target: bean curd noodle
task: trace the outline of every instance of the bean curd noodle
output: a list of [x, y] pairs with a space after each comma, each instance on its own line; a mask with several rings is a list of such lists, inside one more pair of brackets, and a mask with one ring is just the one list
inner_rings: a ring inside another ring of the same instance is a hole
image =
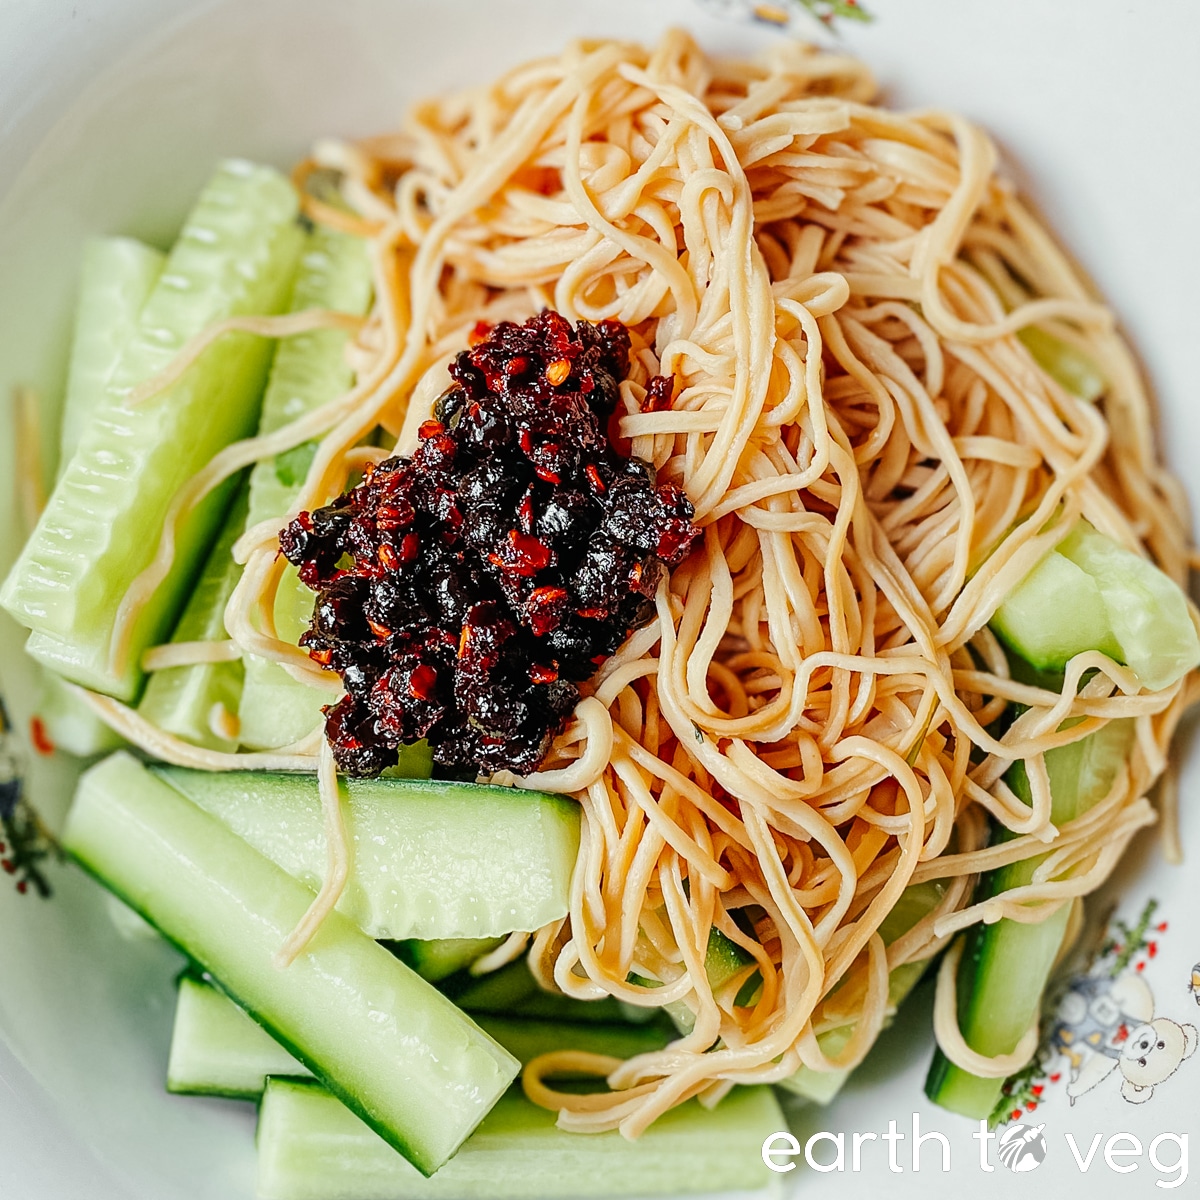
[[[888, 1017], [888, 970], [933, 955], [976, 921], [1038, 920], [1100, 885], [1137, 829], [1155, 820], [1148, 798], [1193, 682], [1145, 693], [1132, 673], [1096, 651], [1072, 659], [1061, 696], [1014, 680], [988, 621], [1001, 600], [1081, 518], [1185, 581], [1190, 531], [1181, 489], [1156, 459], [1150, 404], [1112, 318], [1000, 175], [991, 142], [961, 117], [936, 110], [905, 115], [872, 106], [875, 84], [861, 63], [779, 40], [760, 63], [715, 61], [677, 31], [651, 50], [610, 42], [579, 43], [471, 91], [418, 104], [395, 136], [319, 146], [298, 172], [309, 216], [369, 237], [378, 299], [350, 346], [359, 378], [354, 390], [274, 434], [229, 447], [178, 498], [159, 559], [170, 562], [169, 527], [202, 494], [240, 467], [315, 437], [321, 440], [295, 511], [322, 505], [374, 456], [359, 444], [379, 424], [404, 442], [448, 380], [444, 367], [479, 321], [521, 320], [548, 305], [572, 320], [614, 318], [630, 327], [635, 355], [619, 428], [636, 453], [687, 490], [704, 531], [701, 547], [659, 588], [655, 618], [602, 667], [540, 772], [512, 782], [576, 796], [584, 819], [567, 920], [534, 935], [528, 959], [543, 985], [583, 999], [611, 996], [640, 1007], [682, 1002], [696, 1014], [693, 1030], [663, 1050], [624, 1062], [570, 1051], [541, 1057], [525, 1068], [525, 1090], [571, 1130], [637, 1133], [689, 1096], [711, 1104], [732, 1086], [855, 1066]], [[277, 635], [272, 606], [282, 572], [275, 521], [248, 529], [235, 551], [246, 567], [225, 619], [235, 645], [334, 695], [338, 681]], [[1133, 754], [1103, 801], [1061, 829], [1053, 828], [1044, 754], [1121, 717], [1135, 720]], [[329, 754], [313, 740], [272, 755], [190, 755], [203, 766], [319, 764], [331, 838], [331, 874], [310, 918], [331, 907], [346, 869]], [[1073, 397], [1039, 367], [1016, 334], [1033, 324], [1086, 354], [1107, 382], [1098, 405]], [[942, 970], [935, 1032], [951, 1060], [977, 1073], [1008, 1075], [1031, 1055], [1036, 1034], [999, 1060], [970, 1051], [955, 1025], [953, 965]], [[878, 927], [910, 883], [945, 881], [938, 908], [888, 946]], [[977, 873], [1048, 852], [1030, 884], [972, 904]], [[746, 951], [751, 961], [713, 993], [703, 963], [713, 928]], [[660, 372], [676, 376], [671, 409], [641, 412], [644, 383]], [[609, 1089], [585, 1095], [554, 1090], [553, 1079], [569, 1069], [607, 1077]], [[1033, 805], [1018, 800], [1002, 778], [1013, 759], [1026, 760]], [[855, 1022], [841, 1053], [826, 1055], [817, 1035]], [[1001, 737], [988, 729], [1012, 702], [1028, 707]], [[95, 700], [138, 741], [128, 709]], [[989, 816], [1017, 836], [989, 846]], [[526, 948], [514, 940], [495, 965]]]

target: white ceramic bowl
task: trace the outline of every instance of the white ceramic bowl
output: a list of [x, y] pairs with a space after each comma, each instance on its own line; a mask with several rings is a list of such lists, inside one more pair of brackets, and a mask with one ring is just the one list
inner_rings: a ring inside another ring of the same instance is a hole
[[[286, 166], [318, 135], [367, 133], [390, 127], [407, 100], [493, 73], [584, 32], [650, 38], [667, 22], [685, 22], [711, 47], [740, 52], [778, 33], [715, 13], [749, 6], [688, 0], [336, 0], [4, 0], [0, 13], [0, 391], [29, 382], [46, 397], [47, 445], [62, 384], [66, 332], [80, 242], [89, 233], [127, 233], [165, 244], [216, 159], [233, 153]], [[1194, 493], [1200, 419], [1194, 402], [1200, 225], [1195, 219], [1200, 137], [1200, 9], [1190, 0], [1136, 6], [1117, 0], [865, 0], [879, 19], [870, 27], [846, 26], [846, 38], [873, 64], [896, 103], [961, 108], [994, 131], [1015, 174], [1106, 293], [1143, 356], [1162, 403], [1169, 456]], [[244, 1104], [166, 1097], [162, 1086], [177, 957], [159, 946], [119, 941], [92, 885], [72, 870], [56, 868], [53, 900], [17, 895], [0, 880], [0, 1196], [121, 1200], [244, 1200], [253, 1193], [253, 1112]], [[937, 1172], [936, 1146], [915, 1175], [906, 1145], [893, 1174], [877, 1141], [857, 1174], [821, 1174], [802, 1168], [786, 1179], [800, 1195], [858, 1197], [885, 1185], [894, 1196], [951, 1197], [967, 1187], [1013, 1197], [1026, 1183], [1003, 1168], [982, 1172], [970, 1125], [928, 1106], [919, 1092], [930, 1040], [919, 1001], [914, 1019], [896, 1029], [831, 1109], [800, 1116], [801, 1132], [909, 1130], [913, 1111], [954, 1146], [950, 1174]], [[1084, 1176], [1063, 1140], [1070, 1131], [1085, 1151], [1094, 1133], [1134, 1132], [1145, 1147], [1162, 1131], [1200, 1132], [1200, 1061], [1185, 1063], [1151, 1103], [1133, 1107], [1110, 1088], [1067, 1108], [1059, 1086], [1047, 1084], [1044, 1106], [1050, 1149], [1038, 1187], [1116, 1197], [1159, 1194], [1153, 1184], [1177, 1178], [1140, 1156], [1136, 1173], [1120, 1174], [1099, 1149]], [[1193, 868], [1165, 868], [1151, 839], [1141, 840], [1114, 890], [1127, 917], [1153, 895], [1169, 925], [1146, 969], [1161, 1011], [1182, 1021], [1198, 1012], [1183, 986], [1200, 947]], [[19, 732], [26, 728], [35, 686], [14, 625], [0, 624], [2, 687]], [[51, 824], [60, 818], [69, 792], [72, 764], [27, 753], [29, 794]], [[15, 523], [4, 495], [0, 568], [16, 553]], [[1200, 831], [1185, 803], [1184, 834], [1196, 862]], [[0, 435], [0, 475], [12, 478], [12, 440]], [[1198, 783], [1191, 767], [1182, 778], [1185, 802]]]

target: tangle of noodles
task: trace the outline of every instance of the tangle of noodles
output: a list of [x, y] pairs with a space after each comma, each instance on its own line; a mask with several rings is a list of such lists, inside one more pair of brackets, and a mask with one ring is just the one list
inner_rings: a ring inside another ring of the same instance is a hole
[[[873, 106], [874, 82], [857, 61], [780, 41], [760, 63], [714, 61], [678, 31], [654, 47], [583, 42], [484, 86], [415, 106], [399, 133], [354, 144], [323, 143], [297, 172], [309, 215], [370, 239], [376, 307], [350, 348], [359, 381], [353, 391], [277, 433], [229, 447], [176, 500], [158, 560], [169, 564], [173, 521], [210, 487], [255, 459], [320, 438], [296, 511], [326, 503], [371, 456], [360, 443], [380, 425], [401, 442], [447, 383], [445, 365], [478, 321], [521, 320], [548, 305], [573, 320], [615, 318], [630, 328], [635, 350], [619, 428], [636, 453], [687, 490], [705, 533], [700, 547], [658, 590], [656, 617], [603, 666], [541, 771], [518, 782], [576, 796], [584, 819], [567, 920], [535, 934], [528, 957], [543, 985], [583, 999], [609, 995], [643, 1007], [683, 1001], [697, 1017], [686, 1037], [627, 1062], [563, 1052], [526, 1067], [526, 1091], [574, 1131], [619, 1128], [629, 1137], [691, 1095], [715, 1102], [730, 1086], [855, 1065], [885, 1021], [889, 969], [931, 956], [967, 925], [996, 919], [1037, 920], [1099, 886], [1136, 830], [1155, 819], [1147, 799], [1194, 681], [1144, 693], [1130, 671], [1093, 651], [1072, 660], [1060, 695], [1014, 681], [987, 622], [1007, 593], [1082, 518], [1184, 582], [1191, 554], [1183, 493], [1156, 457], [1150, 402], [1111, 317], [1001, 175], [989, 139], [958, 115], [935, 111], [904, 115]], [[277, 523], [248, 529], [236, 548], [246, 567], [225, 619], [239, 649], [275, 660], [299, 680], [329, 689], [331, 677], [276, 634]], [[1121, 717], [1136, 722], [1133, 754], [1106, 798], [1079, 818], [1055, 830], [1043, 754]], [[222, 756], [212, 766], [319, 765], [331, 846], [330, 878], [286, 952], [293, 954], [332, 904], [347, 868], [329, 756], [312, 742], [278, 755]], [[1073, 397], [1035, 362], [1017, 334], [1032, 325], [1085, 355], [1106, 381], [1097, 404]], [[941, 972], [935, 1031], [949, 1057], [975, 1073], [1007, 1074], [1032, 1053], [1032, 1035], [1002, 1060], [975, 1055], [955, 1026], [953, 955]], [[877, 929], [910, 882], [945, 880], [939, 907], [888, 948]], [[971, 904], [977, 873], [1049, 851], [1028, 885]], [[714, 994], [703, 965], [713, 928], [746, 950], [753, 963]], [[204, 766], [208, 755], [146, 732], [122, 705], [94, 703], [150, 751]], [[548, 1080], [567, 1067], [607, 1076], [610, 1090], [584, 1096], [555, 1090]], [[641, 412], [644, 383], [656, 373], [673, 373], [678, 391], [669, 411]], [[1024, 806], [1001, 779], [1013, 759], [1025, 759], [1034, 803]], [[856, 1032], [836, 1059], [824, 1055], [816, 1035], [853, 1019]], [[1002, 737], [987, 730], [1011, 702], [1028, 707]], [[989, 846], [989, 815], [1018, 836]], [[762, 984], [749, 1004], [735, 999], [755, 970]], [[496, 952], [496, 965], [526, 948], [518, 937]]]

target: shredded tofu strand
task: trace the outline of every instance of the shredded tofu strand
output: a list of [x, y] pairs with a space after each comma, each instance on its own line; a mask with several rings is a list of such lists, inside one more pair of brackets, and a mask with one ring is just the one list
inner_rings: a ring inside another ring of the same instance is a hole
[[949, 1060], [964, 1070], [980, 1077], [1002, 1079], [1022, 1069], [1032, 1058], [1038, 1046], [1038, 1019], [1037, 1015], [1011, 1053], [992, 1057], [978, 1053], [968, 1045], [959, 1028], [957, 1016], [956, 974], [965, 943], [964, 939], [958, 938], [944, 955], [937, 979], [937, 990], [934, 1011], [934, 1030], [938, 1044]]
[[492, 951], [482, 956], [470, 965], [470, 974], [479, 976], [493, 972], [517, 959], [526, 948], [532, 935], [526, 932], [513, 932], [502, 944]]
[[327, 869], [325, 881], [310, 906], [274, 957], [274, 965], [281, 969], [288, 967], [307, 946], [340, 899], [348, 877], [350, 862], [350, 848], [343, 819], [332, 750], [327, 740], [322, 740], [317, 770], [327, 846]]
[[232, 662], [241, 657], [241, 650], [232, 639], [212, 641], [186, 641], [162, 644], [152, 647], [145, 652], [142, 658], [142, 669], [148, 673], [175, 667]]
[[240, 722], [238, 716], [227, 709], [220, 701], [214, 703], [209, 713], [208, 720], [208, 727], [214, 735], [227, 741], [236, 742], [240, 732]]
[[162, 730], [120, 701], [68, 683], [68, 690], [79, 697], [109, 727], [150, 755], [174, 765], [217, 772], [248, 770], [312, 772], [318, 761], [317, 743], [322, 734], [320, 727], [300, 741], [272, 752], [254, 753], [224, 753], [195, 746]]
[[189, 368], [211, 344], [231, 332], [241, 332], [269, 338], [283, 338], [324, 329], [343, 329], [356, 334], [366, 322], [364, 318], [334, 310], [310, 309], [296, 313], [277, 316], [250, 315], [230, 317], [212, 324], [187, 342], [164, 369], [130, 390], [126, 399], [126, 407], [135, 407], [161, 393], [178, 381]]
[[14, 445], [18, 510], [23, 530], [28, 534], [36, 525], [46, 502], [47, 490], [44, 476], [41, 442], [41, 411], [39, 395], [31, 388], [19, 385], [13, 391]]

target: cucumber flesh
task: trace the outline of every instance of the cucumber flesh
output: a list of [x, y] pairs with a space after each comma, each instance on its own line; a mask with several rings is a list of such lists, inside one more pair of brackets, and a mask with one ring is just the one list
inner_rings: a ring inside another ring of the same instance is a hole
[[166, 255], [129, 237], [90, 238], [84, 246], [60, 438], [60, 470], [71, 460], [85, 429], [104, 397], [124, 349], [137, 328], [139, 316], [162, 271]]
[[130, 408], [127, 391], [169, 364], [187, 339], [227, 315], [277, 312], [286, 299], [299, 246], [296, 192], [275, 171], [234, 162], [224, 164], [200, 196], [141, 315], [137, 331], [126, 346], [112, 383], [0, 593], [0, 601], [16, 620], [34, 631], [26, 647], [33, 656], [71, 680], [131, 702], [141, 690], [141, 653], [167, 638], [232, 493], [228, 487], [217, 488], [178, 525], [173, 569], [135, 620], [125, 662], [114, 668], [109, 656], [116, 614], [128, 587], [156, 554], [165, 512], [176, 493], [225, 445], [254, 431], [260, 394], [272, 348], [268, 341], [242, 333], [221, 338], [164, 394]]
[[[267, 1075], [309, 1076], [311, 1072], [216, 987], [188, 973], [180, 977], [168, 1069], [167, 1090], [173, 1093], [216, 1095], [253, 1100], [263, 1094]], [[524, 1065], [536, 1056], [555, 1050], [579, 1050], [623, 1059], [665, 1047], [668, 1036], [658, 1026], [572, 1025], [481, 1016], [477, 1024]]]
[[179, 980], [167, 1073], [167, 1091], [172, 1093], [213, 1095], [242, 1099], [255, 1099], [261, 1095], [268, 1075], [310, 1076], [310, 1071], [218, 988], [189, 974]]
[[[278, 347], [264, 398], [259, 433], [271, 432], [330, 401], [350, 388], [354, 375], [344, 356], [349, 335], [344, 331], [320, 330], [286, 339]], [[328, 696], [292, 678], [278, 664], [250, 655], [247, 660], [240, 718], [242, 743], [254, 749], [273, 749], [297, 741], [322, 722], [321, 708]], [[291, 312], [320, 307], [362, 316], [368, 311], [372, 294], [371, 266], [363, 239], [318, 226], [309, 236], [297, 272], [290, 308]], [[310, 442], [256, 465], [251, 474], [249, 526], [274, 517], [281, 522], [298, 494], [316, 446]], [[295, 643], [308, 626], [314, 601], [313, 592], [300, 583], [295, 567], [287, 566], [278, 587], [274, 616], [278, 636]]]
[[[139, 314], [162, 270], [166, 255], [129, 237], [91, 238], [84, 246], [60, 436], [59, 473], [73, 456], [83, 432], [101, 403], [125, 345], [136, 330]], [[107, 727], [53, 672], [45, 671], [37, 713], [54, 748], [81, 757], [92, 757], [121, 747], [125, 741]]]
[[68, 685], [55, 672], [44, 670], [41, 674], [41, 685], [37, 706], [37, 716], [41, 721], [47, 738], [54, 748], [81, 758], [89, 758], [108, 753], [125, 745], [125, 740], [101, 721], [84, 702], [68, 689]]
[[[242, 689], [243, 667], [241, 660], [207, 663], [167, 668], [151, 673], [139, 707], [140, 714], [155, 725], [195, 745], [226, 753], [237, 750], [238, 738], [224, 736], [213, 723], [213, 712], [219, 708], [236, 717]], [[245, 486], [241, 487], [172, 635], [171, 642], [210, 642], [226, 639], [224, 611], [242, 571], [232, 558], [233, 545], [244, 530], [248, 505]]]
[[1068, 392], [1089, 403], [1095, 402], [1106, 390], [1107, 382], [1101, 370], [1089, 356], [1074, 346], [1036, 326], [1028, 326], [1019, 331], [1017, 336], [1040, 366]]
[[[523, 790], [456, 783], [385, 778], [342, 781], [346, 827], [353, 846], [352, 867], [339, 909], [374, 938], [491, 938], [517, 930], [532, 931], [564, 916], [568, 910], [569, 884], [579, 845], [579, 808], [570, 798]], [[315, 887], [325, 870], [326, 843], [316, 777], [246, 772], [212, 773], [165, 766], [154, 768], [159, 776], [289, 874]]]
[[[906, 888], [893, 908], [880, 924], [879, 933], [885, 945], [890, 945], [936, 908], [944, 893], [945, 881], [928, 881]], [[802, 1066], [794, 1075], [780, 1082], [779, 1086], [813, 1103], [827, 1104], [833, 1100], [853, 1072], [853, 1068], [828, 1071], [818, 1071]], [[901, 964], [890, 972], [888, 984], [888, 1006], [893, 1010], [898, 1009], [919, 981], [928, 965], [926, 960]], [[856, 1026], [852, 1023], [821, 1032], [817, 1039], [822, 1052], [829, 1056], [837, 1056], [850, 1041]]]
[[1071, 657], [1086, 650], [1098, 650], [1132, 669], [1144, 687], [1157, 691], [1171, 685], [1200, 662], [1200, 644], [1183, 591], [1157, 567], [1080, 521], [1066, 539], [1040, 562], [999, 607], [990, 622], [993, 629], [1013, 651], [1041, 671], [1060, 671]]
[[514, 1089], [499, 1102], [452, 1162], [432, 1179], [424, 1180], [346, 1109], [314, 1083], [271, 1078], [260, 1108], [258, 1136], [258, 1200], [419, 1200], [424, 1197], [452, 1197], [458, 1200], [522, 1200], [550, 1196], [640, 1196], [773, 1188], [778, 1180], [761, 1159], [764, 1140], [787, 1126], [770, 1088], [737, 1088], [711, 1112], [692, 1100], [664, 1114], [634, 1143], [615, 1132], [581, 1135], [556, 1129], [554, 1113], [536, 1106]]
[[431, 982], [438, 982], [469, 966], [479, 958], [501, 945], [501, 938], [450, 938], [437, 940], [411, 939], [396, 943], [392, 948], [395, 953], [423, 978]]
[[274, 966], [273, 957], [312, 901], [312, 893], [124, 752], [118, 753], [84, 773], [67, 822], [63, 845], [80, 864], [159, 929], [389, 1143], [426, 1175], [436, 1171], [457, 1149], [516, 1076], [517, 1061], [429, 985], [340, 913], [331, 913], [304, 952], [285, 970]]
[[[1043, 993], [1062, 944], [1070, 909], [1066, 904], [1044, 920], [1030, 925], [1006, 919], [987, 925], [976, 925], [969, 931], [957, 978], [958, 1016], [961, 1033], [971, 1049], [989, 1056], [1011, 1053], [1040, 1011]], [[1052, 803], [1051, 818], [1058, 826], [1079, 816], [1105, 796], [1131, 749], [1134, 733], [1132, 721], [1113, 721], [1082, 740], [1046, 753], [1045, 761], [1050, 780]], [[937, 1050], [926, 1082], [926, 1095], [941, 1106], [974, 1119], [989, 1118], [1000, 1101], [1004, 1079], [978, 1077], [950, 1062]], [[1028, 884], [1045, 855], [1038, 855], [985, 874], [977, 887], [980, 899]], [[1009, 776], [1010, 785], [1027, 803], [1031, 803], [1023, 764], [1015, 764]]]

